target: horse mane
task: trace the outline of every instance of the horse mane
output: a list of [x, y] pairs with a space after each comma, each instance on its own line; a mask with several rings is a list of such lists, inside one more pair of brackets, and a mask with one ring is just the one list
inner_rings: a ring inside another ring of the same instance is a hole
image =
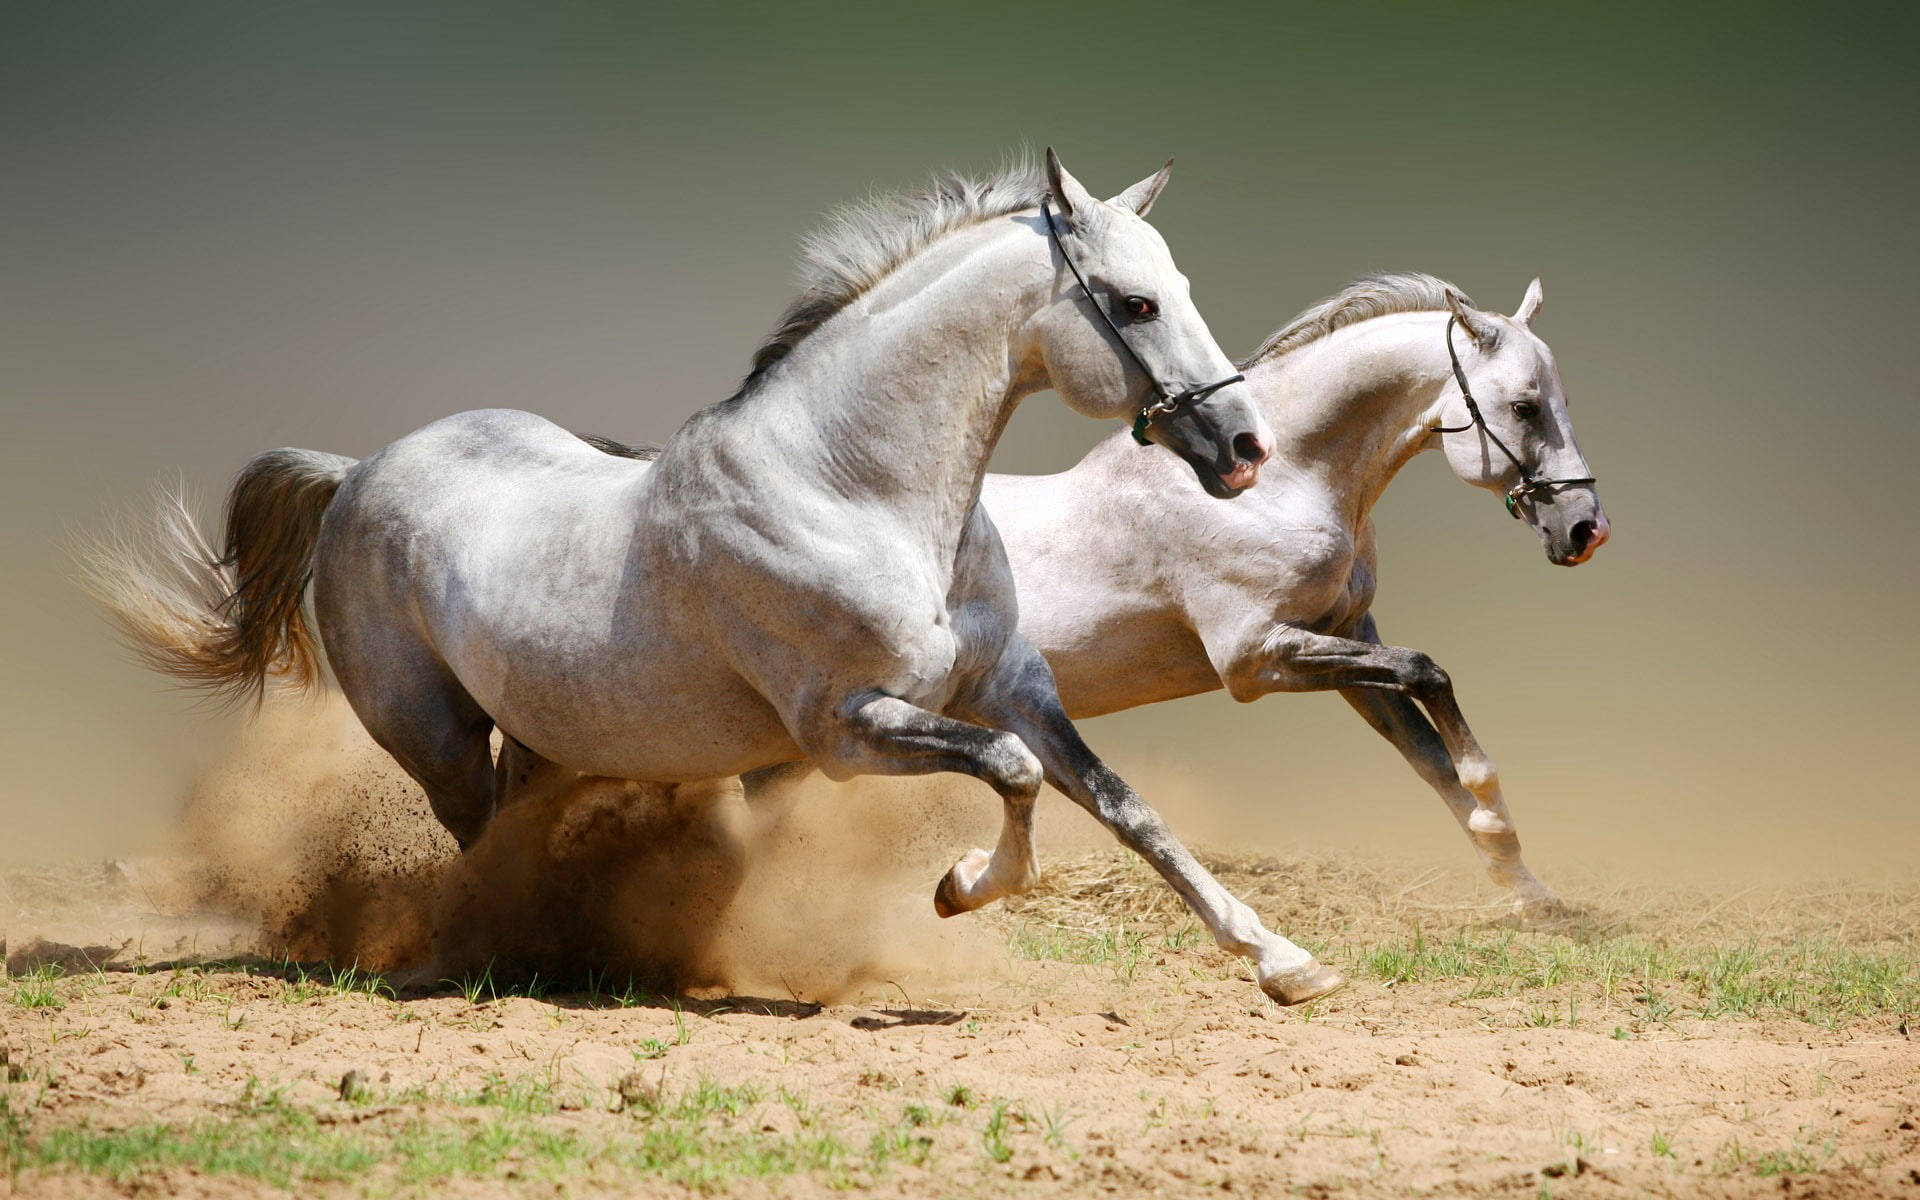
[[1378, 273], [1361, 277], [1339, 292], [1308, 309], [1272, 335], [1250, 356], [1236, 365], [1243, 370], [1284, 355], [1323, 338], [1340, 329], [1378, 317], [1403, 313], [1446, 310], [1449, 290], [1471, 303], [1464, 293], [1442, 279], [1422, 273]]
[[649, 444], [630, 445], [597, 434], [574, 432], [576, 437], [590, 446], [610, 456], [649, 462], [656, 460], [662, 452], [662, 447]]
[[1047, 193], [1044, 175], [1024, 157], [983, 178], [943, 171], [921, 191], [873, 197], [841, 207], [804, 240], [798, 273], [801, 291], [752, 358], [752, 369], [739, 390], [745, 393], [775, 364], [790, 354], [800, 342], [934, 241], [955, 230], [1038, 206]]

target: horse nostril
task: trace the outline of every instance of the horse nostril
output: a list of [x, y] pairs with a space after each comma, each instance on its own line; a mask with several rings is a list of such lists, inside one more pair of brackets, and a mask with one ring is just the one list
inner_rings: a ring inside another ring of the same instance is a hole
[[1574, 524], [1569, 531], [1569, 539], [1576, 554], [1584, 551], [1595, 533], [1596, 527], [1595, 522], [1588, 520], [1583, 520]]
[[1264, 463], [1269, 456], [1269, 451], [1257, 434], [1250, 432], [1243, 432], [1234, 437], [1231, 444], [1237, 461], [1258, 465]]

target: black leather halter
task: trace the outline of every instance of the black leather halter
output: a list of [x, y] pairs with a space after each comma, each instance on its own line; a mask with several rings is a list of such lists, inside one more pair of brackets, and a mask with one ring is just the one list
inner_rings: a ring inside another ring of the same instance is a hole
[[1434, 426], [1432, 432], [1443, 434], [1465, 431], [1477, 427], [1510, 462], [1519, 474], [1521, 480], [1506, 492], [1505, 502], [1507, 510], [1512, 517], [1519, 520], [1518, 502], [1523, 499], [1531, 499], [1535, 493], [1550, 490], [1556, 487], [1596, 483], [1595, 477], [1551, 479], [1537, 478], [1490, 428], [1471, 392], [1455, 349], [1453, 330], [1458, 321], [1458, 317], [1450, 316], [1445, 332], [1446, 343], [1453, 374], [1471, 418], [1467, 424], [1453, 427]]
[[1066, 249], [1048, 201], [1043, 200], [1041, 206], [1051, 240], [1096, 314], [1149, 381], [1159, 399], [1144, 406], [1137, 412], [1132, 424], [1132, 436], [1142, 447], [1150, 444], [1146, 434], [1151, 422], [1161, 416], [1172, 414], [1184, 406], [1197, 402], [1225, 387], [1244, 380], [1244, 374], [1236, 374], [1208, 384], [1194, 386], [1175, 393], [1159, 381], [1144, 359], [1130, 345], [1115, 322], [1097, 300]]

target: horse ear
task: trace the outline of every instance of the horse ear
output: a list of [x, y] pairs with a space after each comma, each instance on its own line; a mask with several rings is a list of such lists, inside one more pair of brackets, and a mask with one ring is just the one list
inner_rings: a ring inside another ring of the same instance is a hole
[[1543, 293], [1541, 281], [1536, 277], [1531, 282], [1519, 307], [1514, 314], [1514, 319], [1523, 326], [1531, 326], [1543, 303]]
[[1498, 328], [1486, 315], [1474, 307], [1454, 289], [1448, 287], [1446, 294], [1448, 306], [1456, 320], [1472, 341], [1483, 350], [1490, 349], [1498, 339]]
[[1173, 161], [1171, 157], [1156, 174], [1140, 181], [1107, 202], [1141, 217], [1145, 217], [1169, 179]]
[[1051, 197], [1064, 216], [1072, 217], [1088, 212], [1097, 201], [1063, 166], [1053, 148], [1049, 146], [1046, 151], [1046, 169]]

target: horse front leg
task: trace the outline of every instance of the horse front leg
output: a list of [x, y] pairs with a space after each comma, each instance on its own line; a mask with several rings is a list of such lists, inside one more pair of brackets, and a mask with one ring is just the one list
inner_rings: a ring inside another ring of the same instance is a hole
[[1029, 891], [1039, 879], [1032, 833], [1033, 806], [1043, 779], [1042, 765], [1019, 736], [937, 714], [892, 696], [868, 694], [848, 703], [827, 748], [813, 757], [826, 776], [840, 781], [858, 774], [911, 775], [951, 772], [971, 775], [990, 785], [1003, 798], [1003, 830], [994, 851], [972, 850], [950, 869], [936, 889], [935, 906], [939, 916], [948, 917], [976, 909], [1006, 895]]
[[1346, 984], [1342, 975], [1318, 962], [1309, 951], [1266, 929], [1251, 908], [1227, 891], [1194, 857], [1152, 808], [1086, 746], [1062, 707], [1046, 662], [1024, 639], [1016, 637], [991, 686], [971, 706], [983, 719], [1017, 732], [1043, 763], [1047, 781], [1098, 819], [1118, 840], [1150, 864], [1182, 898], [1223, 949], [1253, 962], [1262, 991], [1281, 1005], [1295, 1005], [1321, 997]]
[[[1522, 860], [1519, 838], [1510, 820], [1505, 831], [1489, 834], [1473, 830], [1470, 820], [1480, 807], [1476, 797], [1460, 784], [1449, 750], [1429, 720], [1407, 696], [1376, 689], [1346, 688], [1340, 693], [1368, 724], [1395, 746], [1410, 765], [1445, 802], [1476, 850], [1490, 878], [1513, 893], [1515, 913], [1528, 919], [1554, 915], [1563, 907], [1559, 896], [1536, 878]], [[1498, 810], [1505, 815], [1503, 799]]]
[[[1412, 767], [1442, 796], [1480, 853], [1492, 879], [1514, 892], [1516, 911], [1526, 916], [1544, 916], [1560, 907], [1559, 898], [1536, 879], [1521, 860], [1519, 839], [1501, 790], [1497, 770], [1478, 743], [1459, 708], [1449, 677], [1426, 653], [1381, 643], [1372, 615], [1363, 616], [1350, 639], [1283, 625], [1270, 629], [1222, 674], [1237, 699], [1249, 700], [1264, 692], [1339, 690], [1370, 724], [1397, 747]], [[1416, 699], [1432, 718], [1421, 715]]]

